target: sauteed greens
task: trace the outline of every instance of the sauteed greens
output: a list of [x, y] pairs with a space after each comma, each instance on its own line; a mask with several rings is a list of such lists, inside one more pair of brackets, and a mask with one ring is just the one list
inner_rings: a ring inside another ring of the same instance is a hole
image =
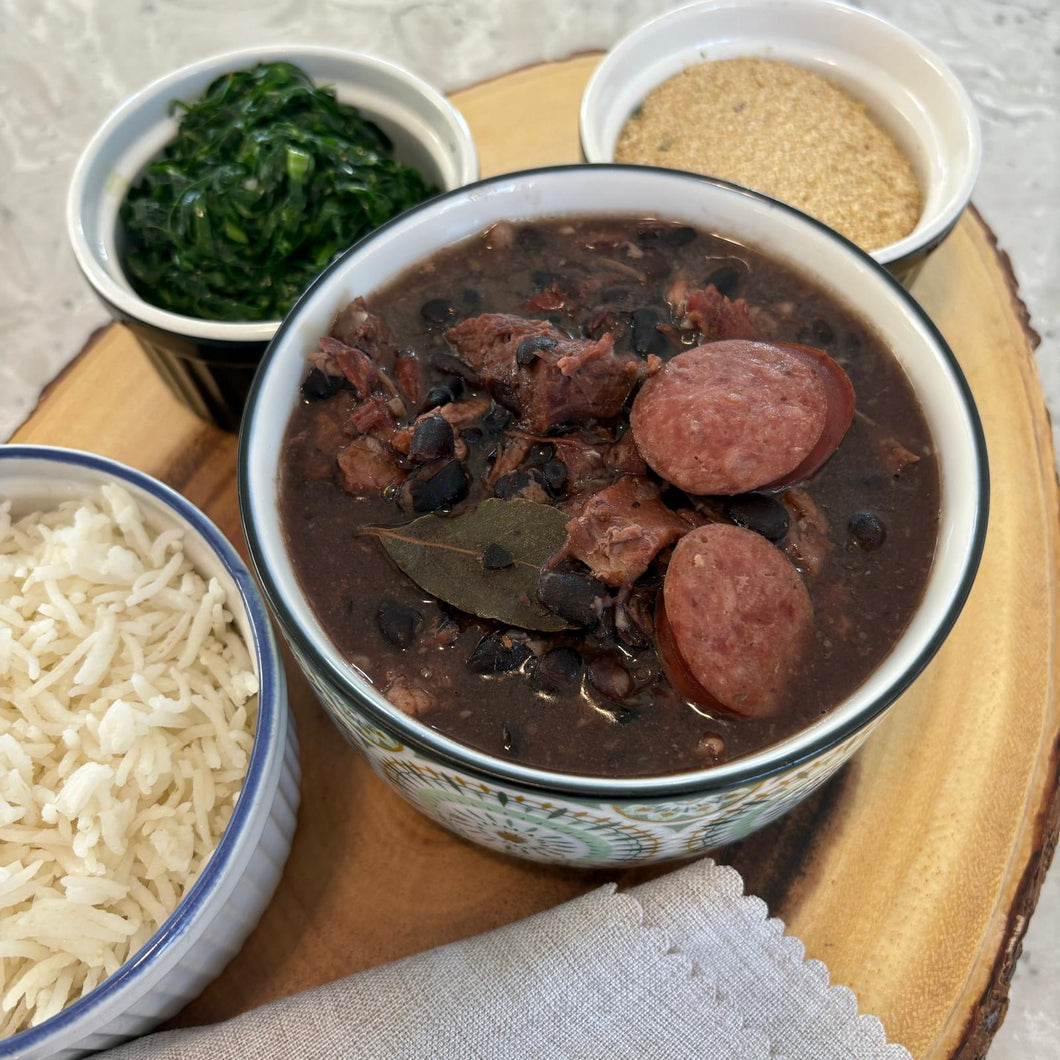
[[177, 136], [125, 197], [120, 213], [129, 240], [122, 262], [131, 283], [144, 298], [167, 310], [213, 320], [268, 320], [281, 318], [301, 291], [333, 257], [371, 229], [436, 192], [417, 171], [393, 159], [389, 138], [354, 107], [337, 102], [333, 88], [315, 88], [305, 73], [290, 63], [274, 62], [227, 74], [214, 81], [198, 103], [172, 102], [170, 111], [184, 110]]

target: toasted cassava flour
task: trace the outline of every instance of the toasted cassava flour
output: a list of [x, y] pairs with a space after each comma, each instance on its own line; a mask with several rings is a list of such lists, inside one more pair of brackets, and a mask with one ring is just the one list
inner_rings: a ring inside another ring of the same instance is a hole
[[785, 61], [747, 57], [712, 61], [691, 66], [655, 88], [629, 118], [616, 146], [614, 161], [651, 164], [709, 174], [750, 187], [787, 202], [821, 220], [869, 251], [904, 238], [916, 227], [921, 211], [921, 191], [911, 162], [863, 104], [826, 78]]
[[154, 531], [127, 490], [108, 484], [92, 499], [12, 521], [9, 504], [0, 505], [0, 1038], [41, 1022], [101, 982], [147, 941], [195, 881], [229, 820], [247, 769], [256, 714], [258, 684], [250, 657], [225, 605], [225, 593], [215, 579], [205, 580], [184, 555], [181, 530]]

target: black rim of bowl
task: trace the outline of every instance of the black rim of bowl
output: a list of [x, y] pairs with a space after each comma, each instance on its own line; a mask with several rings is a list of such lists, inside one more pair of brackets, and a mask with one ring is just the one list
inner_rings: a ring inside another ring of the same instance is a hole
[[[251, 386], [239, 436], [237, 489], [241, 520], [252, 564], [272, 609], [298, 650], [326, 675], [328, 683], [354, 701], [377, 727], [398, 737], [409, 746], [460, 771], [529, 789], [603, 801], [618, 799], [648, 801], [692, 792], [706, 794], [727, 790], [789, 770], [824, 754], [870, 724], [909, 687], [942, 645], [963, 608], [977, 572], [985, 542], [989, 505], [989, 478], [987, 452], [981, 421], [967, 380], [953, 352], [929, 316], [893, 276], [862, 249], [820, 221], [784, 203], [738, 185], [701, 174], [658, 167], [611, 163], [581, 163], [533, 168], [494, 176], [435, 197], [387, 222], [351, 246], [322, 271], [297, 299], [267, 348]], [[767, 764], [740, 767], [740, 759], [724, 764], [725, 776], [712, 776], [720, 767], [666, 775], [611, 778], [553, 771], [508, 762], [470, 747], [465, 750], [484, 761], [469, 761], [439, 745], [440, 734], [402, 713], [396, 706], [385, 712], [361, 694], [347, 675], [334, 667], [318, 650], [280, 594], [267, 565], [247, 495], [251, 442], [258, 410], [258, 394], [282, 338], [319, 287], [365, 244], [413, 215], [475, 190], [514, 180], [530, 181], [537, 175], [571, 172], [598, 173], [602, 170], [654, 174], [706, 184], [801, 219], [853, 253], [890, 288], [895, 297], [930, 336], [951, 371], [973, 439], [977, 466], [978, 498], [966, 563], [953, 597], [923, 649], [896, 681], [841, 725], [828, 728], [808, 744]]]

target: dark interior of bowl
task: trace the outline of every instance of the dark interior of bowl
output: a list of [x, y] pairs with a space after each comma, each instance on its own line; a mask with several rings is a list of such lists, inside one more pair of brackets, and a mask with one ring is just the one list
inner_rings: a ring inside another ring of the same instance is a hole
[[[367, 305], [334, 306], [339, 318], [306, 369], [303, 397], [289, 424], [281, 474], [281, 507], [290, 555], [307, 597], [338, 650], [365, 670], [391, 702], [434, 730], [503, 761], [586, 776], [639, 777], [691, 771], [744, 757], [806, 728], [860, 684], [899, 637], [919, 601], [935, 547], [939, 484], [931, 437], [904, 375], [869, 325], [806, 278], [751, 248], [683, 225], [596, 216], [588, 221], [498, 225], [370, 294]], [[671, 394], [647, 425], [628, 415], [680, 358], [726, 345], [747, 414], [689, 443], [695, 424]], [[682, 543], [718, 530], [728, 533], [718, 563], [749, 571], [731, 616], [710, 581], [670, 584]], [[753, 464], [753, 472], [710, 485], [684, 479], [688, 450], [707, 452], [710, 464]], [[749, 368], [745, 347], [777, 350], [787, 388], [772, 392], [769, 373]], [[800, 443], [782, 406], [816, 401], [816, 435]], [[773, 568], [800, 587], [778, 596], [762, 571]], [[852, 380], [860, 412], [820, 374]], [[668, 428], [671, 417], [677, 428], [653, 446], [646, 426]], [[696, 599], [716, 601], [714, 614], [696, 615]], [[756, 430], [764, 420], [776, 428], [766, 445]], [[674, 632], [669, 643], [659, 635], [664, 616]]]

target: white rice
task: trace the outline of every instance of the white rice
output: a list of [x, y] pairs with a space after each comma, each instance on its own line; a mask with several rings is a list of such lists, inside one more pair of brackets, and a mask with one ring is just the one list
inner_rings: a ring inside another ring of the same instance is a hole
[[109, 484], [94, 498], [11, 522], [10, 504], [0, 504], [0, 1039], [41, 1022], [103, 981], [146, 942], [197, 879], [230, 818], [247, 769], [256, 715], [258, 683], [248, 651], [233, 625], [220, 584], [200, 577], [184, 554], [181, 531], [154, 532], [128, 491]]

